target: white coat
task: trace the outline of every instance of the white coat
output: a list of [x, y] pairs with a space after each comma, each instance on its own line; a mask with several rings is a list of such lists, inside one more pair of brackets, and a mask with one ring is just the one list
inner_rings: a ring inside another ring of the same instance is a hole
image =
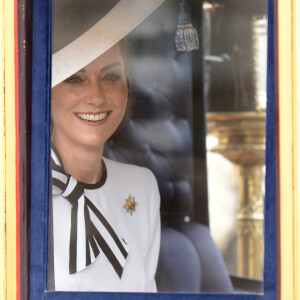
[[[154, 277], [156, 272], [160, 243], [160, 215], [159, 211], [160, 199], [156, 180], [152, 172], [145, 168], [127, 164], [120, 163], [104, 158], [107, 174], [106, 179], [97, 184], [85, 186], [85, 194], [93, 203], [97, 207], [103, 211], [108, 221], [113, 227], [119, 237], [125, 240], [129, 247], [129, 251], [121, 279], [117, 274], [102, 251], [94, 262], [78, 273], [69, 274], [69, 249], [71, 218], [71, 205], [66, 199], [59, 195], [53, 196], [53, 246], [55, 291], [100, 291], [133, 292], [156, 292], [156, 286]], [[126, 201], [130, 196], [135, 198], [136, 208], [132, 213], [125, 208]]]

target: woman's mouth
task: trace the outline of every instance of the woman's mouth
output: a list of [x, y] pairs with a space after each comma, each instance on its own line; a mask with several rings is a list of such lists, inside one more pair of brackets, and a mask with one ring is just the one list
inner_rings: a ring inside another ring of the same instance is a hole
[[102, 112], [104, 113], [94, 114], [88, 114], [78, 113], [76, 114], [78, 118], [79, 117], [82, 120], [92, 122], [98, 122], [103, 120], [107, 117], [109, 113], [107, 112]]

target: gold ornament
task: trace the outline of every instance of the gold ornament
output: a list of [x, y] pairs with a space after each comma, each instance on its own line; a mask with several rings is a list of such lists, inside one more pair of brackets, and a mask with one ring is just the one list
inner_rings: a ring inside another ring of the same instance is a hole
[[126, 198], [126, 202], [124, 206], [125, 210], [130, 213], [131, 216], [132, 214], [136, 209], [137, 201], [136, 203], [135, 198], [130, 195], [129, 196], [127, 200]]

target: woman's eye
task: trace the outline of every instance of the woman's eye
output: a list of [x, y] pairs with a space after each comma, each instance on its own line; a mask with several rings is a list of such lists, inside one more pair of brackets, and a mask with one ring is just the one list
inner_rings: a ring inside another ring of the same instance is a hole
[[104, 81], [113, 82], [117, 81], [122, 77], [118, 74], [110, 73], [112, 74], [108, 74], [104, 77]]
[[83, 80], [79, 77], [81, 76], [76, 75], [72, 75], [72, 76], [68, 78], [65, 80], [64, 81], [65, 83], [72, 84], [78, 84], [82, 82]]

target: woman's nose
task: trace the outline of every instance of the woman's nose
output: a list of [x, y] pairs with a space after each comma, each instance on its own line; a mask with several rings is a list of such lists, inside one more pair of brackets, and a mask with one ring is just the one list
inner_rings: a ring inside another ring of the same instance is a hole
[[102, 88], [100, 83], [96, 81], [93, 81], [89, 83], [88, 88], [88, 94], [86, 98], [87, 104], [100, 105], [104, 103], [105, 103], [106, 99], [105, 94]]

